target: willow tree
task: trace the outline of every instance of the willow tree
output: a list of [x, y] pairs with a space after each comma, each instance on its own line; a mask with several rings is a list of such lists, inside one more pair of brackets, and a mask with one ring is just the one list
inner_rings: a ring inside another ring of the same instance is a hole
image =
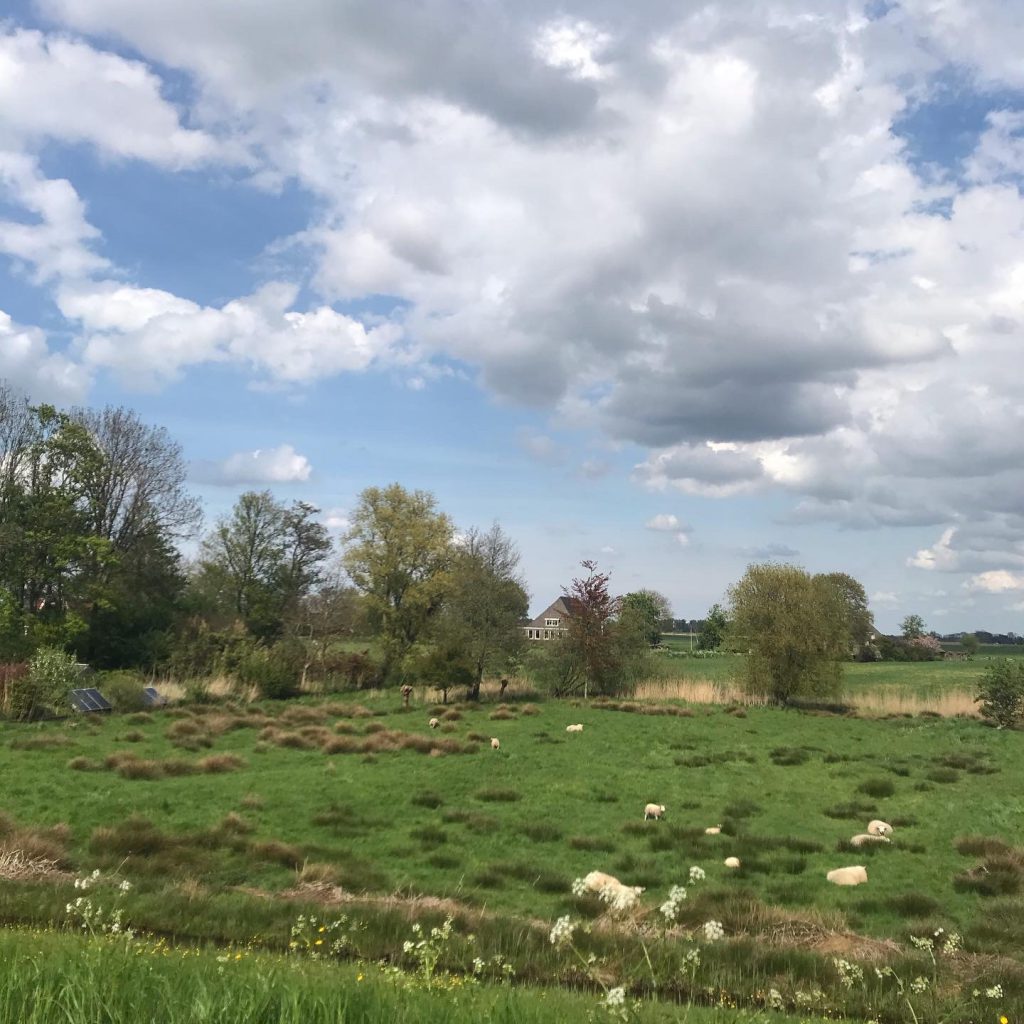
[[797, 566], [771, 563], [750, 565], [745, 574], [729, 591], [731, 610], [730, 634], [736, 647], [747, 652], [744, 665], [745, 686], [748, 692], [783, 704], [800, 697], [831, 697], [837, 695], [844, 661], [848, 658], [850, 630], [847, 605], [838, 589], [824, 576], [812, 576]]
[[443, 606], [450, 587], [454, 528], [448, 516], [438, 510], [435, 497], [426, 491], [408, 491], [396, 483], [383, 488], [371, 487], [362, 491], [351, 517], [351, 526], [344, 538], [343, 565], [356, 588], [364, 595], [368, 620], [380, 637], [383, 649], [382, 675], [386, 681], [394, 681], [403, 660]]

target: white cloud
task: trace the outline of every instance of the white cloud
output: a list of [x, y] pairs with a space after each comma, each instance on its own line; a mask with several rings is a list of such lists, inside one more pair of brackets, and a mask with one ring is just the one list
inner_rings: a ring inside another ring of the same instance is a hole
[[35, 401], [48, 401], [64, 404], [82, 400], [90, 382], [89, 377], [82, 367], [64, 355], [51, 349], [43, 332], [37, 328], [17, 325], [6, 312], [0, 310], [0, 378], [11, 382]]
[[274, 448], [235, 453], [217, 463], [206, 462], [193, 465], [192, 476], [201, 482], [232, 486], [255, 486], [304, 482], [310, 479], [312, 466], [307, 457], [301, 454], [290, 444], [282, 444]]
[[887, 607], [892, 607], [898, 604], [898, 597], [896, 593], [888, 591], [877, 591], [870, 596], [869, 601], [870, 604], [879, 605]]
[[667, 513], [662, 513], [654, 516], [645, 523], [646, 529], [657, 531], [674, 532], [680, 529], [680, 522], [678, 518], [675, 514]]
[[0, 135], [31, 140], [51, 138], [66, 142], [89, 142], [108, 155], [139, 159], [174, 168], [193, 166], [218, 154], [218, 145], [209, 134], [181, 126], [177, 110], [161, 96], [161, 79], [143, 63], [95, 49], [83, 42], [30, 30], [0, 29]]
[[970, 590], [994, 594], [1017, 590], [1024, 590], [1024, 574], [1013, 573], [1005, 570], [990, 570], [973, 576], [963, 585]]
[[57, 300], [65, 316], [81, 324], [83, 331], [83, 359], [87, 365], [113, 369], [137, 386], [172, 380], [187, 368], [210, 362], [235, 362], [276, 382], [302, 383], [344, 372], [362, 371], [395, 355], [401, 329], [387, 322], [369, 329], [357, 320], [325, 306], [306, 312], [292, 309], [298, 288], [285, 282], [270, 283], [252, 295], [226, 303], [221, 308], [201, 306], [163, 291], [109, 283], [68, 285], [61, 289]]
[[907, 559], [908, 566], [926, 570], [955, 570], [958, 564], [958, 558], [951, 545], [956, 532], [956, 528], [948, 528], [942, 534], [938, 541], [931, 547], [918, 550], [915, 555]]
[[340, 533], [346, 532], [351, 527], [351, 522], [346, 509], [335, 507], [324, 510], [322, 517], [322, 522], [329, 530]]

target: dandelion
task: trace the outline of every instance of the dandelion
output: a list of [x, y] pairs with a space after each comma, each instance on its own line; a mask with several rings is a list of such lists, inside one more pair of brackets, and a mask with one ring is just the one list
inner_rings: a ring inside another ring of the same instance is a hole
[[714, 920], [710, 920], [704, 923], [703, 929], [706, 940], [710, 942], [718, 941], [723, 938], [725, 933], [723, 925], [719, 922]]
[[572, 922], [569, 916], [563, 916], [558, 919], [550, 932], [549, 940], [553, 946], [560, 947], [571, 942], [573, 935], [576, 926]]

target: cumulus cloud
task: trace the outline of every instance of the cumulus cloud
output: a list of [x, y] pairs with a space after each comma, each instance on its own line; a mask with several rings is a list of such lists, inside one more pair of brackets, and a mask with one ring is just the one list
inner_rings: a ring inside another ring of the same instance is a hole
[[869, 598], [869, 603], [876, 606], [893, 607], [900, 603], [896, 593], [889, 591], [875, 591]]
[[32, 140], [52, 138], [65, 142], [89, 142], [108, 155], [139, 159], [174, 168], [190, 167], [222, 153], [210, 134], [181, 126], [177, 110], [161, 96], [161, 79], [141, 62], [98, 50], [79, 40], [11, 28], [0, 32], [0, 134]]
[[79, 364], [51, 348], [43, 331], [37, 328], [22, 326], [14, 322], [9, 314], [0, 309], [0, 378], [10, 382], [30, 396], [35, 401], [49, 401], [67, 405], [82, 399], [90, 382], [89, 376]]
[[968, 590], [977, 591], [994, 594], [1017, 590], [1024, 590], [1024, 574], [1014, 573], [1004, 570], [992, 570], [972, 576], [964, 585]]
[[290, 444], [282, 444], [274, 448], [235, 453], [219, 462], [203, 462], [195, 464], [192, 469], [192, 477], [200, 482], [228, 486], [254, 486], [306, 482], [310, 477], [313, 468], [307, 457], [301, 454]]
[[386, 322], [372, 328], [327, 306], [304, 312], [293, 309], [298, 289], [288, 282], [272, 282], [252, 295], [217, 308], [204, 306], [163, 291], [107, 282], [69, 285], [62, 288], [57, 298], [64, 316], [79, 323], [83, 331], [83, 358], [86, 364], [115, 370], [135, 384], [156, 384], [176, 378], [184, 369], [204, 363], [232, 362], [244, 365], [274, 381], [300, 384], [346, 371], [361, 371], [392, 355], [402, 333], [397, 326]]
[[671, 534], [681, 546], [689, 546], [692, 527], [682, 524], [675, 514], [669, 513], [661, 513], [654, 516], [645, 523], [645, 528], [652, 531]]

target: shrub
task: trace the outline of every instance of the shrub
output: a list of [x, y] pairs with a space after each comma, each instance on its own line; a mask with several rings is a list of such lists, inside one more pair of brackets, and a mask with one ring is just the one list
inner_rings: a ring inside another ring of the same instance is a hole
[[102, 672], [97, 681], [97, 685], [115, 710], [121, 712], [139, 712], [145, 707], [143, 692], [145, 684], [143, 678], [135, 673], [124, 671]]
[[979, 685], [975, 700], [980, 706], [980, 714], [999, 728], [1009, 728], [1018, 724], [1024, 717], [1024, 660], [1006, 658], [994, 661], [989, 667]]
[[72, 656], [55, 647], [42, 647], [36, 651], [29, 663], [28, 672], [13, 678], [10, 683], [9, 705], [12, 716], [20, 720], [29, 720], [40, 717], [48, 710], [67, 707], [69, 691], [77, 685], [81, 671]]
[[255, 687], [263, 699], [277, 700], [287, 699], [298, 695], [303, 665], [303, 656], [299, 646], [291, 643], [280, 643], [270, 648], [257, 647], [246, 653], [240, 660], [235, 674], [239, 682]]
[[895, 790], [895, 785], [891, 780], [880, 778], [872, 778], [864, 781], [857, 787], [858, 791], [875, 798], [881, 798], [894, 796]]

